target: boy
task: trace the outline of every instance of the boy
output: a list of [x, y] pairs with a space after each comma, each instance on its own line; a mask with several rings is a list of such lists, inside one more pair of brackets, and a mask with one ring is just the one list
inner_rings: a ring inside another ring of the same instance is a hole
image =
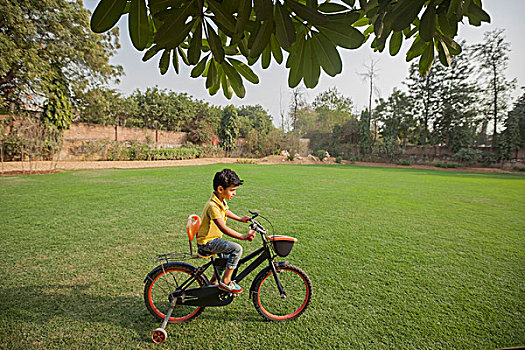
[[[209, 201], [207, 202], [203, 211], [201, 223], [197, 236], [198, 252], [199, 256], [208, 256], [214, 253], [220, 253], [227, 259], [226, 268], [217, 268], [219, 275], [224, 270], [223, 276], [219, 283], [219, 289], [234, 293], [240, 293], [244, 289], [231, 280], [232, 274], [236, 267], [242, 254], [242, 247], [238, 244], [221, 238], [223, 234], [242, 240], [253, 240], [256, 233], [251, 230], [246, 234], [241, 234], [226, 225], [227, 217], [237, 221], [245, 223], [249, 222], [249, 217], [245, 216], [241, 218], [231, 212], [225, 200], [230, 200], [235, 196], [237, 188], [244, 183], [235, 172], [229, 169], [225, 169], [216, 173], [213, 180], [213, 187], [214, 191]], [[214, 285], [219, 277], [214, 274], [210, 282]]]

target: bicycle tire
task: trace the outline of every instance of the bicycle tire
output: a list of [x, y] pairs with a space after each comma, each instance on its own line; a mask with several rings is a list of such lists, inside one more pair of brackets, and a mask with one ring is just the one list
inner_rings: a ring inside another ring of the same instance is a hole
[[[161, 321], [165, 318], [170, 306], [170, 294], [176, 290], [180, 284], [193, 275], [196, 269], [194, 266], [184, 263], [171, 263], [163, 269], [160, 269], [147, 279], [144, 290], [144, 300], [147, 308], [151, 314]], [[189, 322], [197, 317], [204, 311], [205, 307], [190, 306], [184, 305], [176, 305], [167, 323], [178, 323]], [[200, 276], [188, 287], [190, 288], [199, 286], [200, 287], [207, 285], [207, 281], [201, 276]]]
[[312, 284], [307, 274], [301, 269], [293, 265], [288, 264], [276, 267], [279, 279], [287, 295], [285, 299], [281, 298], [275, 281], [271, 269], [264, 270], [256, 278], [254, 285], [254, 292], [252, 296], [254, 306], [258, 313], [268, 320], [273, 321], [288, 321], [293, 320], [302, 315], [309, 305], [312, 297]]

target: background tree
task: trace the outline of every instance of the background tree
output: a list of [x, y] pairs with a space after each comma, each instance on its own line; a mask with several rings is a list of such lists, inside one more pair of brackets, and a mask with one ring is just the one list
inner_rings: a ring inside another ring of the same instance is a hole
[[439, 66], [435, 66], [425, 77], [419, 74], [417, 63], [412, 63], [409, 68], [409, 75], [404, 83], [408, 89], [410, 98], [414, 108], [414, 117], [418, 123], [418, 144], [425, 145], [429, 143], [430, 129], [440, 108], [441, 101], [439, 93], [443, 79], [443, 67]]
[[[93, 33], [89, 28], [89, 11], [83, 8], [80, 1], [53, 0], [43, 1], [10, 0], [0, 0], [0, 45], [2, 52], [0, 59], [0, 95], [3, 102], [12, 112], [28, 103], [40, 106], [46, 98], [56, 99], [69, 98], [75, 105], [77, 95], [91, 85], [107, 82], [118, 77], [121, 73], [121, 67], [110, 65], [109, 60], [119, 46], [117, 39], [118, 32], [115, 28], [103, 35]], [[60, 89], [56, 88], [57, 79], [60, 80]], [[59, 96], [52, 96], [55, 92]]]
[[497, 132], [499, 124], [508, 108], [510, 94], [515, 87], [516, 81], [515, 79], [509, 81], [504, 74], [508, 66], [510, 47], [509, 43], [505, 41], [504, 30], [500, 29], [495, 30], [485, 33], [483, 42], [474, 46], [474, 50], [480, 64], [480, 69], [483, 77], [485, 77], [484, 82], [484, 92], [487, 97], [485, 101], [486, 114], [490, 116], [493, 123], [493, 129], [492, 146], [497, 147]]
[[236, 148], [236, 141], [238, 137], [239, 133], [239, 124], [238, 115], [236, 110], [234, 106], [228, 106], [223, 109], [222, 114], [221, 126], [220, 133], [220, 143], [222, 147], [226, 152], [230, 152]]
[[[473, 146], [475, 142], [476, 129], [479, 125], [478, 115], [479, 113], [479, 96], [478, 98], [479, 89], [474, 81], [474, 66], [471, 59], [470, 50], [464, 50], [461, 54], [454, 56], [449, 67], [444, 67], [440, 75], [441, 82], [438, 86], [439, 90], [436, 92], [439, 97], [439, 103], [432, 131], [432, 144], [445, 144], [452, 152], [456, 153], [462, 148], [467, 148]], [[461, 46], [465, 47], [464, 42]]]
[[374, 125], [374, 131], [372, 143], [375, 143], [377, 136], [378, 129], [377, 124], [377, 120], [374, 118], [372, 106], [373, 96], [374, 93], [378, 94], [380, 92], [374, 84], [374, 82], [377, 77], [378, 70], [377, 65], [378, 61], [375, 61], [371, 59], [369, 64], [364, 65], [366, 71], [359, 74], [363, 80], [368, 82], [369, 86], [369, 97], [368, 110], [371, 114], [369, 117], [370, 122]]
[[307, 106], [304, 95], [305, 95], [305, 91], [300, 88], [294, 88], [291, 93], [291, 98], [288, 115], [289, 115], [290, 129], [292, 131], [296, 131], [298, 126], [298, 120], [300, 111]]
[[387, 100], [379, 99], [375, 112], [376, 117], [380, 124], [379, 133], [382, 139], [382, 145], [385, 155], [392, 160], [400, 151], [400, 146], [404, 147], [409, 140], [413, 140], [412, 132], [415, 128], [413, 114], [412, 116], [413, 109], [410, 98], [403, 92], [395, 88]]
[[[171, 64], [178, 73], [180, 62], [194, 67], [191, 71], [191, 77], [205, 76], [207, 89], [213, 96], [221, 87], [225, 96], [230, 99], [234, 93], [241, 98], [245, 96], [244, 79], [256, 84], [260, 81], [246, 63], [253, 64], [261, 58], [262, 68], [268, 68], [272, 61], [283, 63], [283, 49], [289, 53], [285, 66], [289, 70], [288, 83], [291, 88], [297, 87], [302, 80], [307, 88], [316, 87], [322, 70], [331, 77], [341, 73], [342, 63], [338, 48], [355, 49], [361, 46], [368, 37], [373, 37], [371, 46], [382, 52], [388, 42], [391, 55], [397, 54], [404, 40], [411, 39], [413, 43], [407, 53], [407, 61], [419, 57], [419, 70], [426, 75], [432, 65], [436, 50], [444, 63], [462, 49], [453, 39], [458, 33], [458, 23], [466, 16], [470, 25], [478, 26], [491, 19], [482, 9], [481, 0], [432, 1], [420, 0], [360, 0], [357, 5], [355, 0], [346, 0], [338, 3], [297, 0], [273, 1], [254, 1], [250, 0], [228, 1], [203, 0], [157, 1], [135, 0], [128, 6], [125, 0], [100, 0], [91, 20], [91, 28], [96, 32], [104, 32], [115, 26], [123, 14], [128, 14], [131, 41], [137, 50], [146, 52], [143, 58], [145, 62], [160, 52], [159, 69], [162, 75], [166, 73]], [[356, 27], [367, 27], [363, 34]], [[241, 56], [246, 62], [239, 61]]]
[[500, 142], [500, 154], [503, 159], [511, 159], [515, 156], [515, 152], [519, 150], [520, 148], [525, 147], [525, 92], [518, 99], [512, 111], [509, 112], [504, 124], [504, 128]]

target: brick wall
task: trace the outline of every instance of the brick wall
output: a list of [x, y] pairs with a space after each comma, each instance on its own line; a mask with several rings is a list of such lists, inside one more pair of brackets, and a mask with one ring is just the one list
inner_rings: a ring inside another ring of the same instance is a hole
[[183, 132], [163, 131], [158, 131], [150, 129], [131, 128], [123, 127], [105, 126], [93, 124], [81, 123], [73, 123], [70, 129], [64, 132], [64, 140], [69, 141], [86, 141], [103, 140], [126, 141], [134, 141], [145, 142], [149, 141], [164, 145], [179, 146], [185, 143], [187, 139], [187, 134]]

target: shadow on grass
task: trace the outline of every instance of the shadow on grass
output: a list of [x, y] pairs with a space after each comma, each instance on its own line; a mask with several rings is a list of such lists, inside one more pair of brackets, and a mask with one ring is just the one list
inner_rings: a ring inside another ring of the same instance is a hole
[[[151, 331], [162, 323], [158, 321], [147, 311], [142, 297], [130, 296], [93, 295], [93, 286], [88, 284], [79, 285], [45, 285], [18, 287], [6, 289], [0, 289], [0, 306], [1, 318], [5, 320], [22, 320], [39, 325], [53, 319], [71, 320], [85, 322], [92, 322], [119, 326], [134, 331], [137, 335], [139, 341], [150, 343]], [[265, 322], [253, 308], [253, 314], [246, 315], [246, 311], [231, 309], [227, 308], [215, 308], [210, 307], [194, 322], [205, 321], [229, 321], [254, 323]]]
[[0, 289], [0, 311], [1, 319], [34, 323], [36, 327], [48, 321], [56, 319], [98, 323], [109, 325], [116, 325], [134, 331], [137, 335], [139, 341], [150, 342], [149, 337], [153, 328], [158, 322], [147, 312], [142, 297], [130, 296], [113, 296], [93, 295], [93, 286], [86, 284], [79, 285], [37, 285], [11, 288], [7, 289]]

